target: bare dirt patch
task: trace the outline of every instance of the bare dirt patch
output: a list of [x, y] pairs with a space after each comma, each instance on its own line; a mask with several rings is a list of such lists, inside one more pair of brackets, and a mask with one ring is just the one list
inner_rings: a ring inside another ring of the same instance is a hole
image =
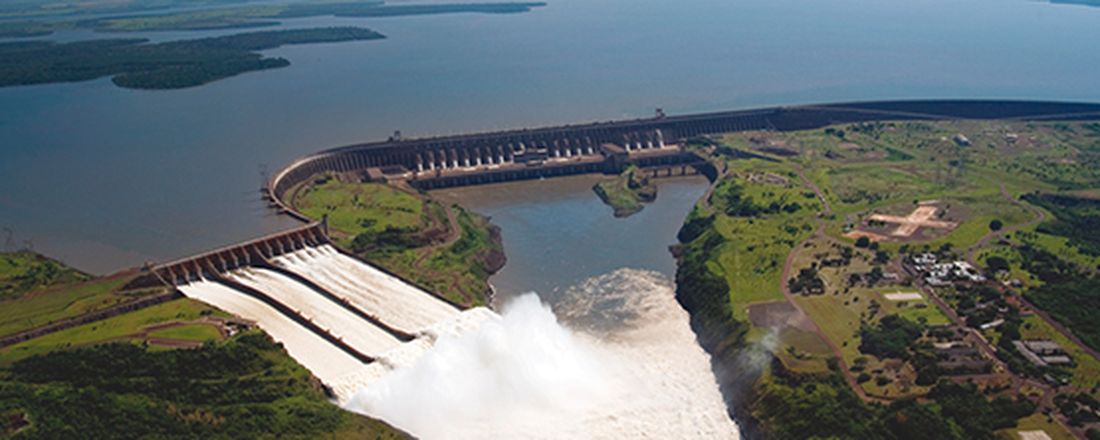
[[927, 201], [918, 203], [915, 207], [908, 205], [897, 206], [869, 214], [858, 228], [845, 235], [851, 238], [865, 236], [874, 241], [892, 240], [905, 241], [930, 239], [949, 232], [958, 227], [962, 220], [961, 208], [952, 208], [937, 201]]

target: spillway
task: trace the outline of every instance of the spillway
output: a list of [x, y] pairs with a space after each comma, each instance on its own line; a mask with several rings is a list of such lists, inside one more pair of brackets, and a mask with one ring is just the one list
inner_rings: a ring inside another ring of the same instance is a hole
[[372, 315], [387, 325], [409, 333], [419, 333], [438, 323], [452, 318], [460, 312], [456, 308], [430, 294], [375, 268], [342, 254], [330, 245], [324, 245], [316, 248], [306, 248], [272, 259], [272, 263], [299, 275]]
[[402, 343], [397, 338], [308, 287], [285, 275], [264, 268], [244, 268], [229, 273], [228, 278], [264, 293], [290, 308], [303, 317], [340, 339], [359, 352], [372, 357], [377, 357]]
[[501, 318], [486, 307], [461, 310], [438, 298], [395, 277], [341, 253], [329, 245], [319, 247], [306, 247], [268, 260], [274, 267], [261, 262], [259, 266], [246, 266], [218, 273], [213, 280], [199, 279], [177, 286], [183, 294], [254, 322], [285, 347], [290, 355], [330, 388], [336, 401], [344, 405], [355, 393], [398, 369], [411, 367], [443, 337], [455, 337], [476, 330], [483, 324]]
[[364, 364], [342, 350], [263, 302], [248, 295], [217, 282], [202, 280], [178, 287], [185, 296], [207, 303], [227, 312], [258, 323], [273, 339], [282, 344], [290, 355], [323, 382], [328, 383], [363, 368]]

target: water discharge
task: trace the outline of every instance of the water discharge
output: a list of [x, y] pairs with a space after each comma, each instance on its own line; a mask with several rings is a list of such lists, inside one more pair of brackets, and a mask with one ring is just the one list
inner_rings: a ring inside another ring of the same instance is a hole
[[383, 419], [422, 438], [738, 438], [737, 427], [728, 416], [705, 352], [695, 343], [686, 312], [675, 302], [672, 283], [658, 272], [622, 269], [586, 280], [569, 289], [552, 310], [532, 294], [522, 295], [503, 306], [501, 320], [486, 321], [475, 331], [441, 338], [411, 366], [399, 368], [365, 387], [346, 405], [349, 409]]

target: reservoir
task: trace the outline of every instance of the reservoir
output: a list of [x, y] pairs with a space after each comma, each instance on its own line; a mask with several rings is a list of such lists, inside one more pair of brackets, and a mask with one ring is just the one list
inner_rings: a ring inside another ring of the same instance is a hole
[[[0, 89], [0, 227], [13, 230], [16, 244], [29, 239], [35, 249], [92, 272], [104, 273], [149, 261], [164, 261], [293, 226], [294, 222], [266, 209], [257, 192], [265, 174], [306, 153], [350, 143], [384, 139], [396, 130], [418, 136], [650, 116], [658, 106], [670, 114], [798, 103], [872, 99], [929, 98], [1014, 98], [1098, 101], [1100, 89], [1095, 72], [1100, 56], [1091, 43], [1100, 40], [1100, 9], [1023, 0], [924, 1], [880, 0], [549, 0], [548, 6], [518, 15], [451, 15], [365, 19], [317, 18], [285, 21], [284, 28], [358, 24], [386, 34], [386, 40], [287, 47], [268, 52], [291, 60], [291, 67], [247, 74], [197, 88], [168, 91], [139, 91], [116, 88], [109, 80]], [[138, 34], [159, 40], [227, 34], [216, 32]], [[57, 35], [68, 40], [102, 36], [88, 32]], [[502, 291], [510, 284], [507, 269], [498, 279]]]

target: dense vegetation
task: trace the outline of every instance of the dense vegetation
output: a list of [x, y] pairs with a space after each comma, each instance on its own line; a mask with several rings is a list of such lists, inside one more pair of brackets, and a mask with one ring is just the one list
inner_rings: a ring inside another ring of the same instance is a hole
[[[307, 1], [245, 5], [234, 7], [209, 7], [221, 3], [246, 3], [248, 0], [198, 0], [185, 2], [178, 0], [149, 0], [138, 3], [125, 1], [99, 4], [95, 0], [66, 6], [56, 5], [52, 8], [35, 8], [42, 5], [29, 5], [23, 8], [0, 5], [0, 16], [9, 9], [9, 16], [33, 18], [39, 15], [74, 15], [94, 11], [104, 14], [123, 14], [86, 19], [39, 21], [16, 21], [0, 23], [0, 36], [21, 37], [47, 35], [56, 30], [68, 28], [87, 28], [102, 32], [181, 31], [224, 29], [243, 29], [280, 25], [279, 19], [303, 18], [326, 16], [349, 17], [384, 17], [460, 13], [482, 13], [497, 14], [526, 12], [546, 4], [539, 2], [517, 2], [385, 5], [381, 0], [332, 1], [320, 3]], [[185, 10], [156, 13], [147, 12], [176, 6], [189, 6]]]
[[1027, 194], [1022, 198], [1029, 202], [1042, 207], [1051, 212], [1055, 218], [1039, 225], [1036, 230], [1043, 233], [1065, 237], [1083, 253], [1093, 256], [1100, 256], [1100, 234], [1095, 233], [1100, 227], [1100, 200], [1095, 199], [1055, 194]]
[[928, 395], [930, 402], [924, 403], [909, 399], [897, 401], [885, 407], [865, 405], [851, 390], [838, 374], [831, 374], [823, 378], [793, 374], [771, 376], [760, 384], [759, 400], [755, 405], [755, 416], [762, 421], [769, 438], [784, 439], [825, 438], [902, 440], [914, 439], [961, 439], [973, 440], [994, 439], [996, 430], [1013, 427], [1018, 419], [1032, 413], [1034, 406], [1028, 400], [1000, 397], [989, 401], [975, 386], [943, 381], [936, 385]]
[[195, 350], [152, 351], [133, 344], [110, 344], [52, 353], [20, 361], [0, 374], [0, 413], [30, 421], [15, 438], [313, 438], [330, 435], [343, 438], [400, 438], [401, 434], [382, 424], [344, 412], [328, 402], [306, 371], [289, 360], [279, 346], [261, 333], [247, 332], [224, 344], [210, 344]]
[[163, 10], [168, 8], [185, 6], [189, 7], [222, 5], [244, 3], [250, 0], [7, 0], [0, 3], [0, 18], [11, 18], [20, 17], [24, 18], [68, 16], [98, 14], [129, 13], [147, 11]]
[[56, 261], [31, 252], [0, 253], [0, 301], [17, 298], [32, 290], [53, 285], [77, 282], [87, 280], [89, 276], [66, 266]]
[[865, 325], [861, 332], [861, 344], [859, 348], [861, 352], [874, 355], [880, 358], [892, 358], [903, 359], [908, 357], [910, 348], [913, 344], [923, 333], [923, 326], [896, 315], [889, 315], [882, 318], [876, 326]]
[[1042, 309], [1067, 326], [1085, 343], [1095, 349], [1100, 350], [1100, 304], [1100, 280], [1093, 278], [1082, 278], [1059, 283], [1043, 285], [1029, 292], [1027, 296], [1036, 306]]
[[256, 52], [286, 45], [377, 39], [384, 36], [368, 29], [349, 27], [339, 27], [248, 33], [219, 37], [150, 44], [141, 39], [119, 39], [80, 41], [60, 44], [43, 41], [0, 43], [0, 87], [6, 86], [90, 80], [105, 76], [113, 76], [112, 81], [120, 87], [144, 89], [175, 89], [196, 86], [251, 71], [289, 66], [289, 61], [281, 58], [266, 58]]

